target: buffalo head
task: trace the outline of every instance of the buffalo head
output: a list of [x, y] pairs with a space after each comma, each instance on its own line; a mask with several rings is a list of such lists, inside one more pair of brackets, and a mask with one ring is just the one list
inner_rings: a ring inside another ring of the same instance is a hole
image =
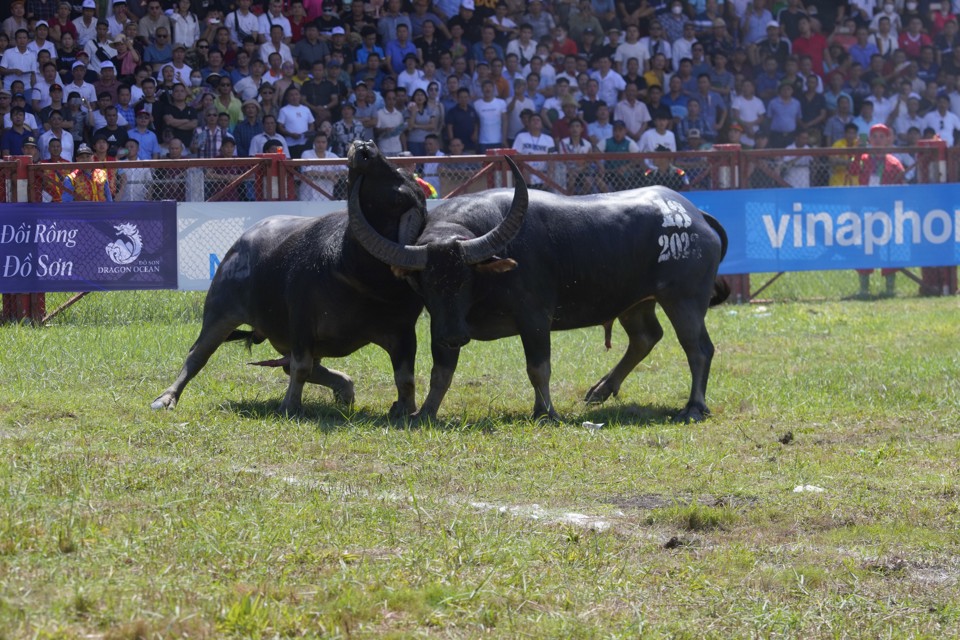
[[373, 256], [390, 265], [398, 275], [412, 275], [430, 313], [433, 339], [445, 347], [460, 347], [469, 341], [466, 317], [471, 305], [474, 273], [502, 273], [515, 269], [518, 265], [513, 259], [498, 257], [521, 229], [528, 204], [527, 186], [520, 171], [512, 159], [506, 157], [515, 181], [514, 197], [509, 210], [502, 218], [494, 200], [490, 200], [490, 229], [478, 236], [457, 221], [455, 210], [447, 209], [447, 215], [427, 226], [415, 245], [393, 241], [379, 233], [367, 220], [357, 184], [352, 187], [348, 208], [351, 229], [359, 241]]
[[[371, 222], [379, 232], [391, 236], [395, 234], [399, 241], [405, 244], [413, 241], [423, 227], [426, 209], [425, 196], [415, 179], [409, 172], [390, 163], [372, 141], [354, 141], [347, 151], [348, 169], [348, 190], [351, 195], [358, 193], [359, 205], [370, 217]], [[396, 213], [401, 212], [398, 227]], [[360, 189], [361, 182], [366, 182], [366, 188]]]

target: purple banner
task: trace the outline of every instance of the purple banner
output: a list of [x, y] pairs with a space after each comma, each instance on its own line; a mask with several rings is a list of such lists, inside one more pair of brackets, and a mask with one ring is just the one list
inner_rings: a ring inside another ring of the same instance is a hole
[[112, 290], [173, 289], [177, 288], [177, 236], [176, 203], [172, 201], [115, 203], [79, 202], [47, 204], [4, 204], [0, 210], [0, 292], [11, 293]]

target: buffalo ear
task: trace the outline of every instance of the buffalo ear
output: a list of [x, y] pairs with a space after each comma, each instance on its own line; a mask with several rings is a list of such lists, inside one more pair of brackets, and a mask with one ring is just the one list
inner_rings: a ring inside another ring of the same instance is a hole
[[398, 279], [403, 279], [413, 275], [416, 271], [396, 266], [391, 266], [390, 269], [394, 276]]
[[492, 273], [497, 274], [509, 272], [517, 268], [518, 264], [515, 260], [508, 258], [504, 259], [500, 258], [494, 258], [493, 260], [476, 265], [475, 268], [479, 273]]

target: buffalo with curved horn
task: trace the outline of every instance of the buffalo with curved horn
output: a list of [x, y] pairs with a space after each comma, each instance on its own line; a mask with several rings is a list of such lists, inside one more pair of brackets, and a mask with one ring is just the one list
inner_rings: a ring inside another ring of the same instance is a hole
[[433, 419], [452, 380], [461, 348], [471, 339], [490, 340], [519, 334], [524, 350], [528, 376], [535, 391], [533, 414], [559, 420], [550, 398], [550, 332], [606, 324], [617, 318], [629, 337], [628, 349], [618, 363], [586, 393], [586, 402], [600, 402], [618, 393], [624, 380], [664, 334], [654, 311], [657, 303], [664, 309], [686, 354], [692, 377], [691, 393], [684, 409], [674, 418], [679, 421], [700, 421], [709, 413], [704, 397], [714, 349], [704, 322], [708, 307], [723, 302], [730, 290], [716, 273], [727, 248], [727, 236], [720, 223], [674, 192], [661, 186], [596, 196], [563, 197], [539, 191], [528, 192], [519, 170], [508, 156], [516, 189], [500, 189], [449, 200], [431, 211], [417, 241], [408, 246], [385, 237], [369, 224], [355, 186], [348, 207], [352, 230], [366, 249], [400, 273], [410, 276], [430, 312], [433, 362], [430, 391], [417, 416]]
[[[283, 358], [270, 362], [284, 367], [291, 377], [280, 411], [294, 414], [301, 409], [303, 386], [307, 382], [329, 387], [338, 401], [352, 405], [355, 385], [348, 375], [320, 365], [323, 357], [343, 357], [373, 342], [390, 354], [398, 396], [390, 411], [391, 418], [404, 418], [415, 411], [414, 365], [416, 350], [415, 324], [424, 304], [407, 283], [397, 280], [387, 265], [367, 252], [350, 231], [346, 211], [315, 218], [278, 216], [264, 220], [245, 232], [227, 252], [212, 282], [205, 301], [201, 331], [174, 383], [151, 404], [156, 409], [175, 407], [186, 384], [201, 370], [215, 350], [225, 341], [238, 339], [257, 344], [267, 339]], [[370, 213], [376, 233], [407, 243], [415, 239], [423, 224], [426, 209], [423, 191], [411, 175], [386, 161], [374, 143], [356, 141], [348, 151], [348, 184], [358, 205]], [[252, 327], [250, 331], [236, 330], [243, 323]]]

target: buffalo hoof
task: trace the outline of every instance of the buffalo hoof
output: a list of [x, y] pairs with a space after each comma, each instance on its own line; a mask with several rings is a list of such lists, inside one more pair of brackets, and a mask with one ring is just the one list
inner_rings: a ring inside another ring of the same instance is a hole
[[388, 414], [389, 420], [395, 422], [412, 420], [416, 414], [415, 407], [405, 402], [396, 401], [392, 404]]
[[355, 394], [354, 385], [352, 380], [341, 387], [333, 389], [334, 398], [337, 403], [348, 407], [352, 407], [355, 401]]
[[602, 379], [592, 387], [590, 389], [585, 396], [584, 401], [588, 404], [600, 404], [604, 402], [612, 395], [617, 396], [617, 390], [613, 389], [606, 378]]
[[176, 407], [177, 400], [173, 395], [165, 393], [153, 401], [150, 405], [152, 410], [172, 409]]
[[708, 409], [704, 406], [695, 406], [689, 405], [673, 418], [673, 422], [678, 423], [695, 423], [702, 422], [710, 413]]
[[302, 404], [283, 401], [280, 406], [278, 412], [280, 415], [288, 418], [296, 418], [302, 416]]
[[416, 411], [408, 416], [408, 418], [411, 424], [426, 425], [436, 422], [436, 413], [427, 411], [424, 411], [422, 407], [419, 411]]
[[562, 417], [552, 408], [547, 411], [539, 410], [540, 411], [535, 411], [532, 417], [537, 424], [561, 425], [563, 421]]

